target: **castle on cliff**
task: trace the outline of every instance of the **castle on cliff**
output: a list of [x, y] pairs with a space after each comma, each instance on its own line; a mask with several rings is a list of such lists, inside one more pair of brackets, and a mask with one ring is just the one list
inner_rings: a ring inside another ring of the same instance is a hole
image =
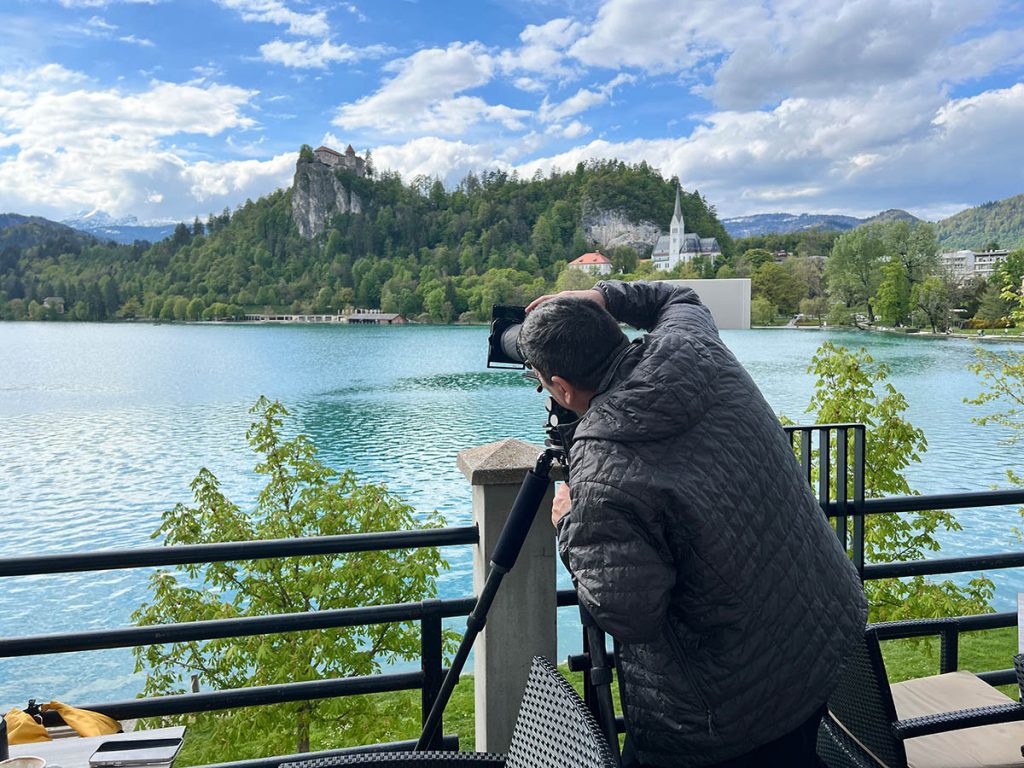
[[325, 146], [321, 146], [313, 151], [314, 159], [334, 169], [341, 169], [346, 170], [362, 178], [365, 174], [365, 160], [357, 155], [352, 146], [348, 145], [344, 154], [338, 152]]

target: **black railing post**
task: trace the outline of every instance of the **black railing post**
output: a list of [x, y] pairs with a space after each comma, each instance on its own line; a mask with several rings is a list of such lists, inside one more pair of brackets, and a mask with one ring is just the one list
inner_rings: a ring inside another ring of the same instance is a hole
[[[421, 727], [425, 724], [428, 716], [440, 691], [444, 676], [443, 663], [443, 639], [441, 617], [441, 600], [427, 600], [422, 602], [423, 614], [420, 624], [421, 632], [421, 666], [423, 677], [421, 696]], [[443, 724], [439, 721], [438, 726], [427, 745], [427, 749], [439, 749], [443, 731]]]
[[958, 661], [959, 649], [959, 623], [954, 621], [947, 626], [943, 628], [940, 637], [940, 673], [944, 674], [957, 671], [959, 665]]
[[844, 427], [838, 427], [836, 434], [836, 504], [839, 515], [836, 519], [836, 529], [837, 535], [845, 550], [849, 549], [848, 526], [848, 517], [849, 509], [847, 504], [848, 452], [848, 429]]
[[865, 559], [865, 519], [864, 512], [866, 460], [866, 427], [862, 424], [853, 426], [854, 434], [854, 452], [853, 499], [854, 510], [853, 529], [853, 561], [862, 580], [864, 579]]

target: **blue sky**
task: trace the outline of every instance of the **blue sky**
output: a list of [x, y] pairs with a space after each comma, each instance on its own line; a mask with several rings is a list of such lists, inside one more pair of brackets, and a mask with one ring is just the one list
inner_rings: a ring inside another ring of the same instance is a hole
[[530, 175], [604, 156], [646, 162], [702, 191], [724, 217], [771, 211], [869, 214], [895, 206], [934, 219], [978, 203], [1024, 192], [1024, 3], [995, 0], [612, 0], [354, 0], [2, 0], [0, 18], [0, 210], [58, 218], [92, 210], [149, 221], [201, 217], [289, 184], [301, 143], [372, 151], [376, 166], [457, 183], [467, 172], [498, 167]]

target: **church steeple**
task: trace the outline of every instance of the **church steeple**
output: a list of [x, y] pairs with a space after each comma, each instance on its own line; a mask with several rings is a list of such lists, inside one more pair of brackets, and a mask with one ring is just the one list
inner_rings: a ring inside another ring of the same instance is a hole
[[674, 260], [677, 256], [682, 248], [683, 243], [684, 223], [680, 202], [680, 185], [677, 183], [674, 213], [670, 225], [669, 248], [670, 259]]

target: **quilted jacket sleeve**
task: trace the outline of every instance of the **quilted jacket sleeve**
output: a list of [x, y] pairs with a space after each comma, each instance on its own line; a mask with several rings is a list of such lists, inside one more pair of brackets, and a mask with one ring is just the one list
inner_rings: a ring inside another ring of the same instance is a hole
[[676, 570], [664, 542], [662, 516], [641, 501], [612, 486], [593, 481], [574, 483], [571, 487], [571, 511], [559, 522], [558, 535], [560, 556], [572, 575], [580, 599], [602, 629], [621, 641], [640, 642], [651, 639], [659, 634], [666, 619], [670, 593], [676, 579]]
[[627, 283], [619, 281], [601, 281], [595, 286], [604, 296], [609, 312], [619, 321], [643, 330], [663, 332], [675, 330], [711, 332], [717, 334], [717, 330], [709, 312], [692, 289], [659, 282], [650, 283], [642, 281]]

